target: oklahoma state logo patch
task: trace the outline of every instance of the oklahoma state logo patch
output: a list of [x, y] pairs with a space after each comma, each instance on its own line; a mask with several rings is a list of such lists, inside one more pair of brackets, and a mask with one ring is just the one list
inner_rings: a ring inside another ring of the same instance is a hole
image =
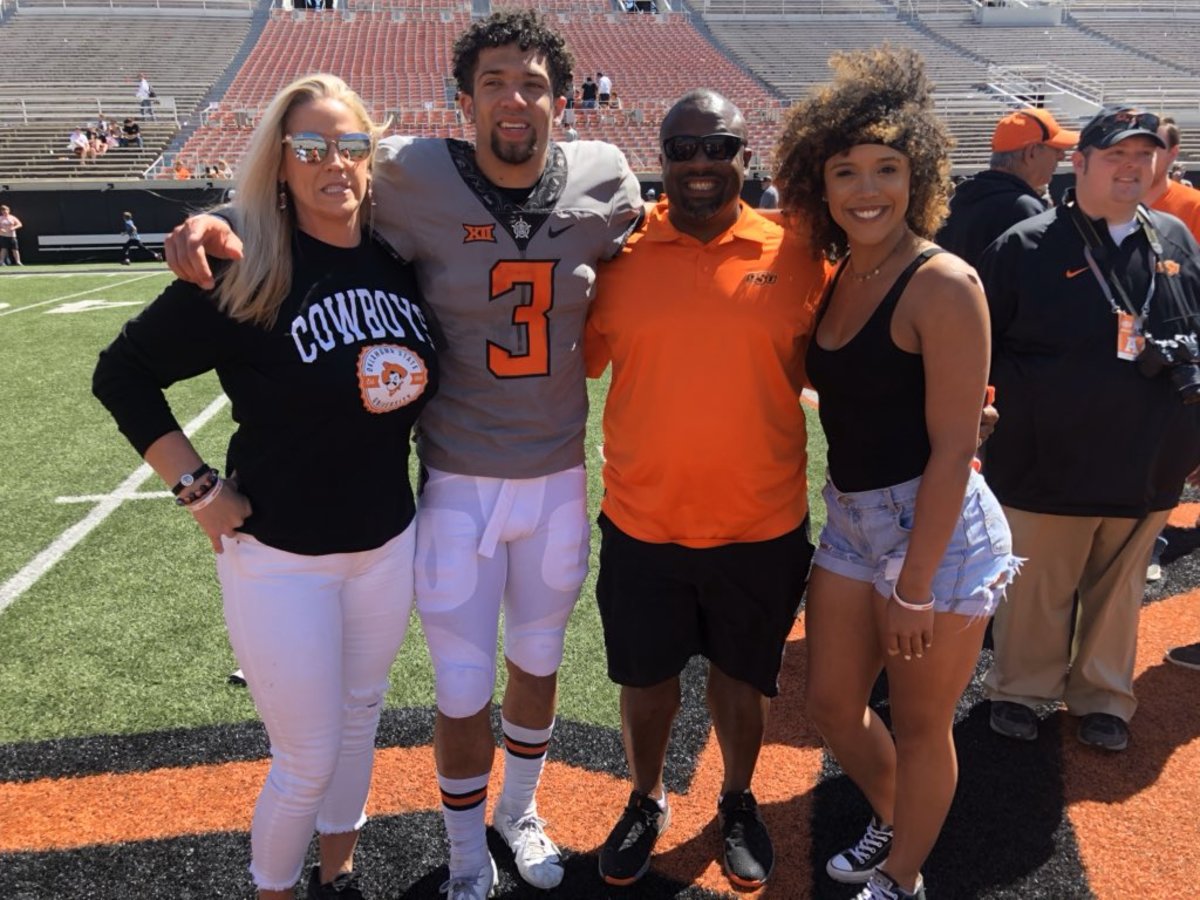
[[411, 349], [396, 344], [381, 344], [363, 348], [358, 358], [358, 379], [363, 406], [368, 412], [376, 414], [386, 413], [407, 405], [422, 395], [428, 381], [428, 369], [423, 359]]
[[776, 284], [778, 277], [777, 273], [769, 271], [748, 272], [743, 281], [747, 284], [761, 286]]
[[482, 225], [475, 225], [463, 223], [463, 227], [466, 232], [462, 243], [481, 242], [487, 242], [496, 243], [495, 232], [495, 223], [490, 223]]

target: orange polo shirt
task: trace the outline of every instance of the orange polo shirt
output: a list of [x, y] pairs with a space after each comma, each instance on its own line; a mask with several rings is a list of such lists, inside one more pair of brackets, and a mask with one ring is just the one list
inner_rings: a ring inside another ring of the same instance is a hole
[[1200, 190], [1179, 183], [1168, 178], [1166, 191], [1151, 207], [1175, 216], [1183, 221], [1195, 238], [1200, 242]]
[[586, 325], [585, 352], [589, 377], [599, 377], [611, 361], [612, 379], [604, 411], [603, 511], [624, 533], [646, 542], [669, 542], [697, 548], [773, 539], [797, 528], [807, 514], [805, 418], [798, 399], [805, 381], [803, 364], [825, 275], [825, 265], [812, 257], [806, 244], [743, 204], [736, 224], [706, 245], [676, 230], [668, 218], [668, 200], [659, 203], [616, 259], [604, 266]]

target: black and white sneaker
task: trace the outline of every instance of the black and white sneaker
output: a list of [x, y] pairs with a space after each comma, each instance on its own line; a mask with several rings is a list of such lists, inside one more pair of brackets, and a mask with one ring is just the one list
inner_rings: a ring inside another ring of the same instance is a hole
[[757, 802], [750, 790], [727, 794], [720, 799], [718, 810], [723, 842], [723, 867], [729, 880], [738, 888], [757, 889], [767, 881], [773, 869], [775, 855], [772, 842], [760, 815]]
[[646, 794], [635, 790], [631, 794], [625, 810], [603, 845], [599, 855], [599, 871], [605, 882], [615, 886], [629, 886], [639, 879], [648, 871], [653, 848], [659, 835], [668, 827], [670, 819], [670, 807], [662, 808], [657, 801]]
[[359, 875], [354, 872], [338, 874], [331, 882], [325, 883], [320, 882], [320, 865], [314, 865], [311, 870], [307, 893], [307, 900], [366, 900], [361, 888], [361, 880]]
[[927, 900], [922, 878], [918, 876], [915, 892], [904, 891], [884, 870], [876, 869], [862, 889], [852, 900]]
[[879, 865], [887, 858], [892, 841], [893, 833], [892, 826], [883, 824], [877, 816], [873, 816], [865, 832], [855, 845], [829, 859], [826, 868], [827, 875], [836, 881], [844, 883], [856, 884], [868, 882]]

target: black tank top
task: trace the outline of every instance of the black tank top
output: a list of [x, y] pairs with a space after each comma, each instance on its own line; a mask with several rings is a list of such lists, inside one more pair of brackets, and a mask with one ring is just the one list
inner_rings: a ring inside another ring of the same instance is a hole
[[828, 444], [828, 474], [839, 492], [854, 492], [871, 490], [906, 482], [922, 474], [931, 452], [925, 417], [925, 380], [922, 356], [901, 350], [894, 344], [890, 332], [893, 315], [900, 298], [916, 270], [941, 249], [934, 246], [919, 254], [897, 279], [861, 330], [842, 348], [832, 351], [820, 347], [815, 336], [846, 263], [838, 268], [824, 295], [805, 363], [809, 380], [819, 394], [819, 414]]

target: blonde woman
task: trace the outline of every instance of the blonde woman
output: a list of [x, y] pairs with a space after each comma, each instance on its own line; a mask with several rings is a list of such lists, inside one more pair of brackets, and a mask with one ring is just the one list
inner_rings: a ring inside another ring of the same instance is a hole
[[[379, 133], [357, 96], [335, 76], [315, 75], [290, 84], [271, 103], [242, 163], [234, 205], [245, 254], [219, 271], [212, 291], [175, 281], [101, 355], [93, 388], [132, 444], [168, 485], [213, 544], [230, 640], [269, 735], [273, 759], [252, 820], [250, 870], [262, 900], [292, 898], [314, 827], [320, 834], [320, 862], [310, 873], [307, 897], [362, 898], [352, 861], [371, 779], [374, 739], [390, 667], [406, 633], [413, 591], [414, 501], [406, 467], [412, 423], [438, 385], [435, 349], [411, 270], [394, 259], [369, 233], [373, 153]], [[215, 368], [230, 399], [237, 429], [228, 446], [228, 481], [202, 460], [177, 424], [162, 394], [163, 387]]]

